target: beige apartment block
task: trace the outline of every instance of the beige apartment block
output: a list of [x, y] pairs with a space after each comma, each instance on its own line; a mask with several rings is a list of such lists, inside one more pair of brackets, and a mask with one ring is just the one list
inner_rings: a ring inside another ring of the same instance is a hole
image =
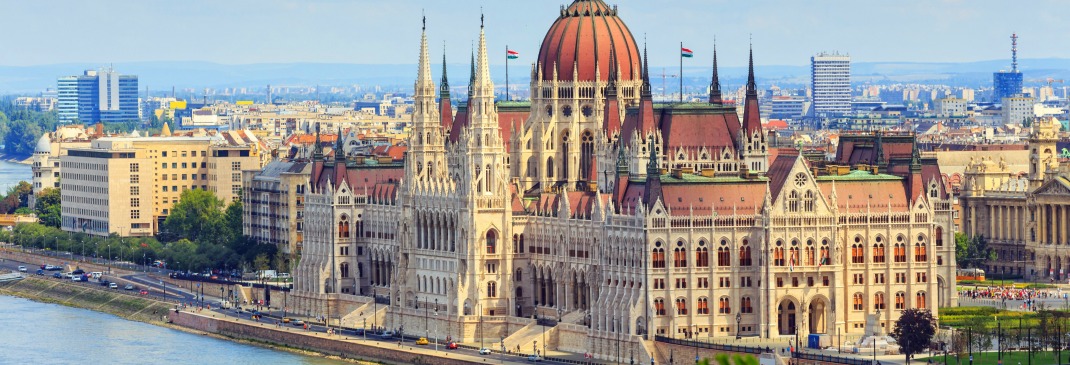
[[215, 136], [195, 137], [176, 136], [154, 137], [109, 137], [96, 139], [88, 148], [71, 149], [60, 160], [61, 171], [62, 229], [71, 232], [83, 232], [97, 235], [146, 236], [155, 234], [175, 203], [179, 202], [182, 191], [193, 189], [211, 190], [226, 203], [239, 200], [241, 195], [241, 175], [243, 170], [258, 170], [262, 167], [261, 144], [247, 133], [224, 132]]

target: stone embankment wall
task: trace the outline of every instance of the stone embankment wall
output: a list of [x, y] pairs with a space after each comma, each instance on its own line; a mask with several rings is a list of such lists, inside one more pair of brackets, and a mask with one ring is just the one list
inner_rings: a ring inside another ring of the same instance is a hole
[[24, 279], [12, 282], [0, 283], [0, 294], [21, 297], [37, 301], [53, 303], [107, 313], [131, 320], [159, 324], [165, 323], [164, 317], [173, 304], [166, 303], [132, 295], [128, 292], [112, 290], [101, 287], [75, 283], [57, 279], [48, 279], [34, 276], [30, 276]]

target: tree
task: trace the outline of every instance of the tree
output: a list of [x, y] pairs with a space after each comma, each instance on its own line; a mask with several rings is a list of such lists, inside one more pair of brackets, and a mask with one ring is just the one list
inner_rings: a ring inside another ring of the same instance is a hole
[[61, 212], [61, 201], [60, 190], [57, 188], [44, 188], [38, 195], [34, 209], [41, 224], [48, 226], [57, 228], [60, 226]]
[[223, 217], [223, 202], [217, 198], [212, 191], [198, 189], [182, 191], [179, 202], [174, 205], [170, 213], [164, 222], [160, 235], [161, 241], [172, 241], [181, 238], [187, 238], [192, 241], [228, 242], [230, 237], [227, 233]]
[[266, 254], [261, 253], [256, 256], [253, 261], [253, 265], [257, 272], [257, 276], [260, 277], [264, 271], [268, 269], [270, 260]]
[[919, 353], [928, 348], [935, 333], [935, 321], [931, 312], [927, 309], [923, 309], [911, 308], [904, 311], [896, 322], [895, 326], [891, 335], [897, 341], [900, 346], [900, 351], [906, 356], [906, 363], [910, 363], [910, 359], [914, 354]]
[[955, 232], [955, 250], [956, 260], [959, 266], [963, 268], [968, 268], [968, 262], [969, 238], [965, 233], [961, 232]]
[[996, 251], [988, 247], [987, 238], [982, 235], [979, 235], [971, 238], [963, 233], [956, 233], [955, 237], [956, 245], [956, 259], [960, 267], [965, 268], [973, 268], [980, 267], [989, 261], [996, 259]]
[[9, 129], [3, 140], [5, 150], [4, 152], [10, 155], [19, 156], [28, 156], [32, 154], [36, 146], [37, 141], [43, 133], [40, 125], [30, 120], [19, 119], [9, 123]]

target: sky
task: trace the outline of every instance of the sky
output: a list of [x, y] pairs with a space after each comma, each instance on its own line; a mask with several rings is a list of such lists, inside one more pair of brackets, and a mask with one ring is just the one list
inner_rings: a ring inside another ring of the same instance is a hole
[[[489, 50], [503, 50], [507, 46], [521, 53], [521, 63], [534, 62], [543, 37], [558, 14], [560, 6], [572, 0], [498, 0], [494, 1], [436, 0], [113, 0], [106, 1], [60, 0], [36, 1], [0, 0], [0, 35], [0, 66], [17, 66], [77, 63], [105, 64], [150, 61], [205, 61], [224, 64], [289, 63], [413, 64], [417, 61], [421, 13], [426, 14], [433, 59], [440, 59], [444, 42], [451, 63], [466, 63], [473, 39], [478, 40], [480, 9], [485, 15]], [[808, 65], [810, 56], [823, 50], [851, 54], [853, 62], [964, 62], [1010, 58], [1010, 34], [1019, 34], [1019, 58], [1070, 58], [1070, 39], [1060, 18], [1070, 10], [1070, 2], [1063, 0], [1033, 0], [1026, 2], [983, 0], [911, 0], [891, 1], [847, 0], [769, 1], [757, 0], [607, 0], [619, 6], [619, 14], [641, 44], [645, 33], [653, 65], [676, 65], [680, 41], [695, 51], [695, 65], [708, 63], [715, 36], [721, 65], [745, 66], [749, 38], [753, 40], [755, 59], [757, 65]], [[504, 63], [504, 58], [491, 55], [493, 64]]]

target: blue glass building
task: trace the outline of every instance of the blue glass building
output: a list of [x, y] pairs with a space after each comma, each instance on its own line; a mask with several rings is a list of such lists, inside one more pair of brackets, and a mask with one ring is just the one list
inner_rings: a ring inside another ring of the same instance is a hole
[[138, 96], [138, 77], [133, 75], [122, 75], [110, 70], [86, 70], [83, 75], [59, 77], [57, 81], [57, 94], [58, 98], [57, 109], [59, 121], [65, 123], [77, 121], [88, 124], [99, 122], [131, 122], [139, 119]]

